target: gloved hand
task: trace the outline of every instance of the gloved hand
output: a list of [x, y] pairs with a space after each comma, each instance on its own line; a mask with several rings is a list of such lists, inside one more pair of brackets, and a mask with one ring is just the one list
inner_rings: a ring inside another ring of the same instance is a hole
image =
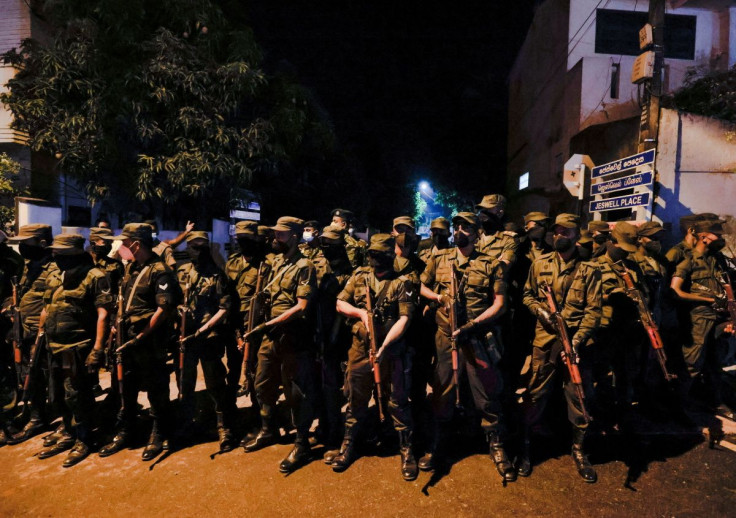
[[540, 308], [537, 312], [537, 317], [540, 322], [545, 329], [546, 330], [551, 333], [556, 333], [556, 324], [550, 313], [545, 308]]
[[471, 320], [456, 330], [453, 334], [453, 338], [457, 338], [462, 336], [473, 331], [477, 326], [476, 321]]
[[719, 312], [724, 312], [728, 310], [728, 298], [724, 295], [721, 295], [714, 297], [714, 301], [712, 304], [713, 309]]
[[90, 352], [86, 359], [85, 364], [90, 370], [97, 370], [104, 365], [105, 353], [102, 349], [98, 350], [93, 348]]
[[261, 323], [243, 336], [243, 339], [246, 340], [253, 339], [261, 335], [267, 331], [268, 327], [265, 323]]
[[571, 339], [571, 344], [573, 355], [572, 361], [576, 364], [579, 364], [580, 357], [579, 354], [580, 349], [583, 344], [583, 340], [579, 337], [576, 336]]

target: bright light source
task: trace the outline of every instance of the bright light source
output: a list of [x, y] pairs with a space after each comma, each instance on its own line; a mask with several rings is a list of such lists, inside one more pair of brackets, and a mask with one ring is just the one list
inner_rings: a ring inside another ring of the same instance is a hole
[[419, 184], [419, 189], [423, 191], [428, 191], [430, 188], [430, 186], [428, 182], [426, 181], [421, 181]]
[[530, 173], [526, 172], [520, 176], [519, 179], [519, 190], [523, 190], [529, 186], [529, 181]]

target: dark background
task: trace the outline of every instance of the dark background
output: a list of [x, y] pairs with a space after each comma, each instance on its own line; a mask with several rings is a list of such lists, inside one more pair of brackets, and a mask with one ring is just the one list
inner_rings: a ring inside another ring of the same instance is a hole
[[[273, 73], [287, 70], [312, 92], [313, 100], [333, 129], [340, 150], [346, 158], [343, 170], [335, 173], [364, 175], [372, 202], [363, 204], [346, 194], [346, 199], [360, 206], [352, 207], [371, 224], [385, 226], [392, 216], [413, 211], [413, 193], [419, 180], [428, 180], [437, 191], [457, 191], [464, 199], [477, 201], [485, 193], [503, 191], [505, 177], [507, 112], [507, 76], [532, 17], [535, 0], [467, 2], [437, 2], [397, 1], [391, 4], [364, 1], [255, 0], [247, 2], [244, 14], [264, 52], [266, 70]], [[328, 218], [319, 213], [305, 217]]]

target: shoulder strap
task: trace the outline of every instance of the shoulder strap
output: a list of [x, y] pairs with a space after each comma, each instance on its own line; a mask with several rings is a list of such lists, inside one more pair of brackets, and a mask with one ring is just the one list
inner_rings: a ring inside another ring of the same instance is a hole
[[130, 293], [125, 307], [125, 311], [128, 312], [132, 303], [135, 291], [143, 276], [150, 268], [150, 265], [146, 265], [139, 273], [135, 280]]

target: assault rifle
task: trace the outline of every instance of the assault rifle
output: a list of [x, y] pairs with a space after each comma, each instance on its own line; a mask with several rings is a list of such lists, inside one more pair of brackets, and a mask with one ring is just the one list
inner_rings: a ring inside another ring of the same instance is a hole
[[676, 379], [676, 375], [669, 372], [666, 365], [667, 358], [665, 352], [663, 342], [659, 332], [658, 327], [641, 292], [636, 287], [629, 269], [624, 265], [621, 273], [621, 277], [624, 282], [626, 293], [636, 304], [638, 309], [640, 321], [647, 333], [651, 346], [655, 353], [666, 381], [670, 381]]
[[22, 333], [21, 318], [19, 308], [19, 294], [18, 290], [17, 277], [13, 276], [11, 280], [12, 292], [12, 306], [11, 310], [12, 326], [12, 331], [11, 335], [14, 357], [14, 361], [16, 373], [16, 386], [20, 388], [22, 377], [22, 360], [21, 347]]
[[460, 394], [459, 371], [459, 358], [457, 340], [454, 335], [458, 327], [457, 303], [458, 295], [458, 287], [455, 264], [453, 264], [451, 270], [451, 280], [448, 295], [450, 299], [450, 306], [448, 310], [449, 323], [450, 327], [451, 347], [451, 356], [453, 376], [453, 381], [455, 393], [455, 406], [460, 409], [461, 403]]
[[32, 392], [31, 391], [34, 375], [37, 368], [39, 357], [43, 348], [43, 343], [45, 335], [43, 328], [39, 328], [38, 333], [30, 352], [29, 366], [23, 382], [23, 396], [22, 400], [23, 404], [23, 409], [21, 415], [21, 421], [25, 420], [28, 415], [30, 408], [29, 404]]
[[114, 327], [111, 331], [111, 336], [114, 336], [115, 349], [114, 353], [116, 368], [115, 373], [117, 381], [117, 385], [120, 402], [120, 410], [124, 411], [124, 394], [123, 390], [124, 384], [124, 373], [123, 354], [124, 332], [123, 326], [124, 316], [124, 303], [122, 279], [118, 288], [118, 301], [117, 310]]
[[236, 329], [236, 337], [239, 350], [243, 350], [243, 369], [245, 381], [244, 385], [246, 393], [250, 393], [255, 388], [251, 386], [253, 378], [250, 357], [253, 338], [244, 339], [243, 336], [253, 331], [257, 324], [264, 316], [267, 303], [266, 295], [263, 289], [268, 268], [264, 260], [262, 261], [258, 270], [255, 291], [249, 302], [248, 312], [248, 316], [245, 322], [245, 332], [242, 336], [240, 331]]
[[724, 272], [722, 275], [721, 283], [726, 294], [727, 304], [726, 304], [729, 316], [729, 321], [733, 327], [736, 334], [736, 300], [734, 296], [734, 291], [728, 274]]
[[552, 288], [549, 284], [545, 283], [542, 287], [551, 313], [551, 317], [555, 320], [556, 333], [563, 347], [563, 351], [562, 356], [570, 375], [570, 379], [574, 386], [575, 391], [580, 403], [582, 413], [586, 422], [590, 422], [591, 420], [584, 403], [585, 399], [580, 371], [576, 362], [575, 353], [573, 349], [566, 324], [557, 306]]
[[191, 288], [191, 284], [188, 280], [183, 291], [183, 303], [179, 307], [180, 320], [179, 351], [178, 374], [178, 399], [182, 400], [182, 380], [184, 372], [186, 349], [186, 340], [187, 336], [186, 329], [187, 317], [190, 312], [189, 305], [189, 296]]
[[370, 288], [370, 281], [367, 275], [365, 277], [366, 301], [366, 308], [368, 324], [369, 352], [369, 358], [373, 374], [376, 391], [376, 397], [380, 420], [384, 421], [383, 399], [382, 395], [381, 380], [380, 365], [376, 357], [378, 348], [377, 345], [377, 338], [374, 319], [375, 315]]

